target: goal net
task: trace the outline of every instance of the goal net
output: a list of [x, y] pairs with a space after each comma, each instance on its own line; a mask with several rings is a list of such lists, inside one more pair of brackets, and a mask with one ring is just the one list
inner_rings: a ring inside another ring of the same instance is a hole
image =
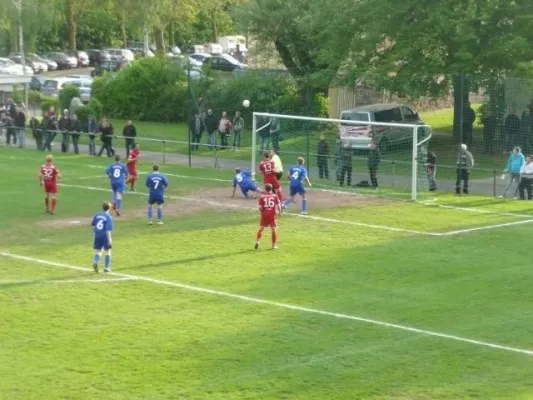
[[251, 164], [251, 171], [256, 171], [257, 165], [262, 159], [265, 151], [278, 150], [285, 174], [296, 163], [298, 157], [304, 157], [313, 187], [332, 190], [348, 190], [381, 197], [414, 200], [428, 197], [431, 183], [428, 175], [427, 162], [428, 145], [431, 137], [431, 126], [418, 124], [374, 122], [368, 114], [353, 111], [342, 115], [341, 119], [317, 118], [257, 112], [253, 112]]

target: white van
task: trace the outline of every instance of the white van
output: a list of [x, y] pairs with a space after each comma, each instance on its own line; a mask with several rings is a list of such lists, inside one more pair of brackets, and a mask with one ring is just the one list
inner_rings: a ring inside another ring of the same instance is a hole
[[105, 49], [103, 50], [107, 51], [110, 56], [111, 60], [125, 60], [131, 62], [135, 60], [135, 57], [132, 51], [127, 49]]
[[222, 54], [223, 52], [222, 46], [218, 44], [214, 44], [212, 43], [204, 46], [205, 48], [207, 53], [214, 55]]
[[246, 37], [239, 35], [234, 36], [225, 36], [220, 38], [218, 42], [220, 46], [221, 45], [224, 52], [228, 52], [236, 50], [238, 45], [241, 52], [246, 52]]

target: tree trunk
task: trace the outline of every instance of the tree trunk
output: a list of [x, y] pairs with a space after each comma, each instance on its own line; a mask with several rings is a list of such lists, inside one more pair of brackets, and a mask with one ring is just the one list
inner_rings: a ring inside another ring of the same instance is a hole
[[72, 4], [73, 0], [65, 0], [65, 16], [67, 28], [67, 38], [69, 49], [76, 50], [76, 23], [73, 10]]
[[459, 74], [453, 78], [454, 117], [453, 120], [453, 137], [455, 143], [461, 143], [462, 141], [463, 124], [464, 114], [464, 110], [469, 101], [469, 83], [467, 79], [464, 74]]
[[169, 41], [169, 45], [172, 47], [174, 47], [176, 43], [175, 42], [175, 35], [174, 22], [170, 22], [168, 28]]
[[11, 52], [19, 52], [18, 41], [18, 33], [17, 26], [13, 24], [11, 28], [9, 36], [10, 36], [11, 48]]
[[127, 48], [128, 44], [127, 42], [128, 42], [126, 27], [126, 19], [124, 13], [124, 11], [123, 10], [120, 14], [120, 22], [119, 20], [120, 26], [120, 32], [122, 39], [124, 48]]
[[218, 29], [216, 19], [216, 12], [212, 12], [211, 15], [210, 22], [211, 20], [212, 39], [212, 43], [218, 43]]
[[164, 30], [159, 28], [155, 30], [155, 37], [156, 47], [158, 55], [163, 56], [165, 55], [165, 49], [164, 34]]

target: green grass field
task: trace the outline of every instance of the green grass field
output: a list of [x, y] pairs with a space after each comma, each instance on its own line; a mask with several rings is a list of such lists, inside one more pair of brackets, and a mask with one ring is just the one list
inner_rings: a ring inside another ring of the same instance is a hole
[[[144, 190], [125, 194], [124, 215], [115, 219], [112, 274], [96, 274], [91, 270], [92, 248], [91, 216], [110, 195], [103, 171], [107, 160], [67, 155], [55, 157], [63, 176], [56, 216], [44, 214], [43, 195], [36, 175], [43, 153], [1, 148], [0, 153], [1, 220], [0, 269], [0, 398], [8, 400], [57, 399], [294, 399], [317, 400], [533, 399], [532, 280], [530, 239], [533, 203], [478, 197], [440, 196], [427, 203], [398, 202], [361, 195], [345, 195], [309, 189], [309, 217], [299, 216], [297, 203], [280, 220], [280, 251], [269, 250], [268, 233], [257, 253], [253, 249], [258, 218], [254, 202], [230, 197], [229, 172], [164, 165], [170, 181], [164, 226], [147, 226]], [[150, 165], [140, 165], [145, 174]]]

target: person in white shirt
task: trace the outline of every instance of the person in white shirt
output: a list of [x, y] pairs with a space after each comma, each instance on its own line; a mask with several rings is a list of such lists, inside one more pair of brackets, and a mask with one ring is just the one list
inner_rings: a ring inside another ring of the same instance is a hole
[[526, 163], [521, 167], [520, 172], [519, 194], [520, 200], [525, 200], [525, 192], [527, 192], [527, 200], [533, 200], [533, 156], [528, 155], [526, 159]]

